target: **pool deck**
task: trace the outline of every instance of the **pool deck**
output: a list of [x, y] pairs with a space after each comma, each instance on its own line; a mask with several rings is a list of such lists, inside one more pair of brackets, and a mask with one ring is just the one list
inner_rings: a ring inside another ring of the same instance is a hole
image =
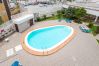
[[16, 60], [19, 60], [23, 66], [99, 66], [99, 46], [95, 38], [92, 34], [82, 32], [79, 28], [79, 25], [75, 23], [67, 23], [64, 21], [59, 22], [56, 20], [52, 20], [50, 21], [46, 21], [35, 23], [35, 25], [34, 25], [24, 32], [29, 31], [27, 30], [31, 29], [35, 29], [37, 28], [46, 27], [52, 25], [68, 25], [72, 27], [77, 31], [77, 35], [65, 46], [57, 52], [48, 56], [38, 56], [32, 55], [24, 50], [23, 49], [17, 52], [14, 53], [16, 54], [10, 57], [6, 57], [6, 50], [7, 50], [21, 44], [20, 40], [22, 35], [25, 32], [22, 33], [17, 33], [17, 32], [8, 37], [11, 40], [8, 42], [3, 42], [5, 41], [0, 42], [0, 66], [11, 66], [11, 63]]

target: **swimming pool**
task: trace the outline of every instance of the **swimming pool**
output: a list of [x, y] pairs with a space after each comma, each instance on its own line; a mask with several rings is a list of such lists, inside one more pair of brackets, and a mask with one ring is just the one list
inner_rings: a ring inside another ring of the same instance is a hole
[[[50, 54], [58, 50], [58, 47], [60, 47], [64, 46], [64, 42], [65, 42], [73, 35], [74, 31], [75, 30], [71, 27], [69, 26], [59, 25], [55, 25], [57, 26], [53, 26], [41, 28], [34, 30], [30, 31], [25, 37], [24, 42], [25, 42], [25, 46], [26, 46], [28, 50], [29, 48], [28, 52], [32, 53], [30, 54], [41, 55], [46, 55]], [[54, 49], [55, 51], [53, 51]]]

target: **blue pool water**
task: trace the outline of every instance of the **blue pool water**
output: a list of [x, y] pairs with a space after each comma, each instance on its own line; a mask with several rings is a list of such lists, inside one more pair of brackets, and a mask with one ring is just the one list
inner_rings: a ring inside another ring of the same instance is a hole
[[40, 50], [42, 50], [50, 48], [54, 46], [63, 40], [67, 38], [68, 38], [68, 37], [72, 32], [72, 28], [68, 26], [64, 26], [62, 25], [60, 26], [56, 26], [44, 28], [39, 29], [32, 31], [27, 34], [26, 40], [28, 45], [33, 48]]

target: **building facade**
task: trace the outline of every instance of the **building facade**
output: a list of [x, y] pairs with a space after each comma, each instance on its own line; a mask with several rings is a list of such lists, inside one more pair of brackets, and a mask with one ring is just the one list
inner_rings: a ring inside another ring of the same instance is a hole
[[[18, 1], [16, 0], [15, 0], [12, 4], [12, 1], [11, 3], [10, 0], [0, 0], [0, 24], [1, 24], [10, 20], [11, 20], [11, 16], [20, 12], [20, 9], [18, 5], [16, 4], [18, 3], [14, 3], [15, 1]], [[11, 4], [13, 6], [13, 4], [15, 4], [15, 7], [12, 7], [11, 8]]]
[[9, 20], [8, 16], [4, 3], [3, 4], [2, 0], [0, 0], [0, 24], [5, 22]]
[[77, 2], [95, 2], [99, 1], [99, 0], [74, 0]]

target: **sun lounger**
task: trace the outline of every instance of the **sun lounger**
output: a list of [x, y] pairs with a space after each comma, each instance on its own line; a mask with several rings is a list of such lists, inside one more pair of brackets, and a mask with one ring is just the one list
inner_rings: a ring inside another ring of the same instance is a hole
[[84, 32], [89, 33], [92, 31], [88, 28], [88, 27], [83, 25], [83, 26], [78, 27]]
[[11, 66], [22, 66], [22, 64], [18, 61], [14, 61]]
[[66, 22], [68, 23], [72, 23], [73, 20], [69, 19], [65, 19]]
[[81, 27], [81, 30], [84, 32], [86, 32], [86, 29], [83, 27]]
[[14, 55], [14, 49], [12, 48], [7, 50], [6, 51], [6, 56], [9, 57]]
[[15, 48], [16, 53], [17, 52], [21, 50], [22, 50], [22, 46], [21, 45], [17, 45]]
[[8, 42], [9, 42], [9, 38], [7, 38], [3, 41]]

